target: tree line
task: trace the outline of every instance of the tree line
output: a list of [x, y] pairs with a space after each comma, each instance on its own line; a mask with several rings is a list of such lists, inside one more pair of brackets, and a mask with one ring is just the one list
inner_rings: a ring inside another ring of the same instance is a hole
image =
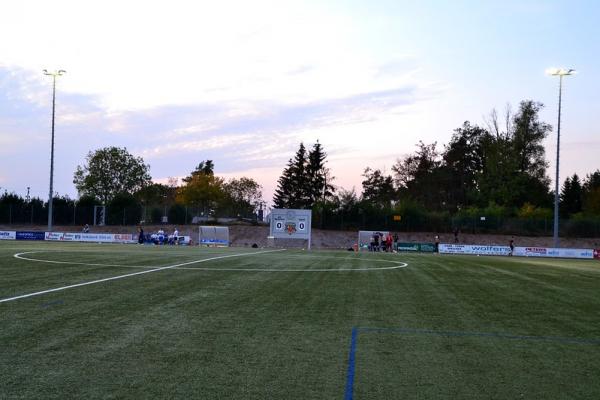
[[[402, 223], [416, 229], [449, 229], [448, 225], [459, 226], [478, 217], [486, 216], [496, 221], [506, 218], [548, 220], [552, 218], [553, 199], [543, 141], [553, 128], [538, 118], [543, 104], [526, 99], [513, 114], [509, 107], [501, 117], [493, 110], [483, 127], [466, 121], [454, 131], [448, 143], [440, 148], [437, 143], [418, 143], [414, 152], [398, 158], [389, 172], [367, 166], [363, 169], [361, 191], [336, 187], [334, 177], [327, 166], [327, 153], [318, 141], [308, 148], [301, 142], [293, 158], [289, 159], [278, 180], [273, 199], [273, 207], [312, 209], [316, 225], [323, 227], [352, 228], [388, 224], [393, 215], [400, 215]], [[64, 217], [77, 221], [79, 212], [95, 205], [108, 205], [109, 219], [118, 223], [159, 222], [166, 213], [170, 221], [190, 221], [192, 216], [216, 215], [252, 218], [265, 204], [262, 198], [262, 188], [253, 178], [243, 177], [226, 180], [214, 174], [213, 160], [203, 160], [180, 182], [172, 177], [167, 184], [153, 183], [148, 166], [141, 157], [135, 157], [124, 148], [107, 147], [89, 152], [84, 163], [74, 171], [73, 182], [79, 194], [78, 201], [58, 196], [54, 199], [56, 210], [67, 209]], [[574, 218], [600, 217], [600, 169], [582, 179], [576, 175], [565, 178], [560, 195], [560, 212], [563, 217]], [[22, 209], [23, 219], [38, 220], [47, 204], [36, 198], [27, 201], [16, 194], [5, 192], [0, 197], [0, 221], [11, 221], [13, 210]]]
[[[316, 211], [317, 221], [324, 214], [339, 222], [343, 213], [347, 223], [354, 219], [360, 227], [364, 219], [378, 220], [396, 214], [414, 219], [443, 220], [446, 225], [461, 225], [460, 221], [487, 216], [492, 218], [551, 219], [554, 194], [550, 187], [543, 141], [553, 129], [538, 118], [543, 104], [531, 100], [521, 101], [517, 111], [513, 113], [509, 107], [502, 117], [492, 110], [484, 128], [466, 121], [454, 131], [449, 142], [440, 149], [437, 142], [427, 144], [419, 141], [415, 152], [397, 159], [390, 173], [370, 167], [364, 168], [361, 194], [357, 194], [355, 189], [335, 188], [330, 177], [327, 181], [326, 154], [318, 143], [307, 153], [305, 146], [301, 144], [294, 158], [289, 160], [279, 179], [273, 202], [279, 208], [311, 208]], [[579, 218], [600, 216], [600, 169], [587, 175], [583, 181], [576, 175], [565, 179], [560, 195], [560, 208], [562, 217]]]
[[[159, 223], [166, 215], [169, 222], [181, 224], [191, 222], [195, 216], [206, 219], [217, 216], [227, 216], [256, 220], [256, 211], [264, 205], [262, 198], [262, 188], [253, 178], [243, 177], [226, 180], [214, 175], [214, 164], [212, 160], [201, 161], [180, 184], [176, 178], [169, 178], [168, 184], [154, 183], [149, 172], [150, 166], [140, 157], [136, 157], [129, 153], [126, 148], [106, 147], [88, 153], [84, 164], [77, 167], [74, 173], [73, 182], [79, 194], [77, 201], [66, 196], [57, 196], [53, 198], [55, 223], [74, 224], [92, 223], [94, 206], [106, 205], [106, 219], [108, 224], [137, 224], [141, 221]], [[47, 204], [39, 198], [26, 200], [16, 194], [5, 192], [0, 198], [0, 222], [43, 223], [47, 221]]]

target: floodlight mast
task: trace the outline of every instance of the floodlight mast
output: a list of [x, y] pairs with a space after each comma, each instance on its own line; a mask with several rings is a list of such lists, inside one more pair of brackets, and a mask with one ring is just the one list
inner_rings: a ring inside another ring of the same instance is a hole
[[60, 70], [52, 72], [48, 72], [45, 68], [43, 71], [44, 75], [52, 76], [53, 81], [52, 104], [52, 111], [51, 134], [51, 147], [50, 170], [49, 200], [48, 201], [48, 231], [52, 232], [53, 216], [53, 179], [54, 157], [55, 118], [55, 103], [56, 81], [56, 77], [62, 75], [67, 72], [64, 70]]
[[559, 247], [559, 186], [560, 188], [559, 179], [560, 144], [561, 115], [562, 93], [562, 82], [564, 76], [572, 75], [576, 72], [574, 69], [558, 68], [551, 68], [545, 71], [546, 73], [552, 76], [559, 76], [559, 95], [558, 114], [557, 137], [556, 164], [555, 186], [554, 211], [553, 245], [555, 248]]

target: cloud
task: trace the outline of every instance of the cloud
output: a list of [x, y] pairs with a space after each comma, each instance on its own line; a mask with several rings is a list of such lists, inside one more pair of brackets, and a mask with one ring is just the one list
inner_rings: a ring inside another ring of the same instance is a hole
[[[315, 100], [242, 99], [179, 105], [167, 105], [144, 109], [112, 111], [104, 107], [98, 96], [68, 92], [61, 88], [57, 90], [56, 139], [56, 178], [58, 190], [63, 193], [73, 193], [71, 179], [76, 166], [82, 164], [87, 153], [101, 147], [110, 146], [127, 147], [133, 154], [142, 156], [151, 166], [151, 173], [157, 179], [173, 176], [186, 176], [200, 160], [210, 159], [215, 160], [217, 172], [228, 174], [282, 169], [301, 141], [309, 144], [322, 137], [314, 135], [332, 135], [328, 142], [335, 144], [326, 149], [334, 159], [343, 159], [345, 154], [354, 158], [360, 150], [351, 141], [335, 138], [345, 127], [371, 123], [387, 115], [397, 115], [436, 94], [434, 90], [413, 84], [405, 84], [382, 90], [365, 91], [342, 96]], [[47, 171], [51, 102], [51, 84], [42, 78], [35, 78], [31, 72], [17, 69], [0, 68], [0, 80], [3, 89], [0, 93], [0, 146], [8, 156], [5, 160], [22, 160], [25, 155], [30, 158], [30, 172], [20, 171], [21, 178], [28, 181], [39, 180], [39, 186], [45, 186], [45, 178], [41, 178], [38, 171]], [[8, 180], [14, 182], [20, 178], [8, 176]]]

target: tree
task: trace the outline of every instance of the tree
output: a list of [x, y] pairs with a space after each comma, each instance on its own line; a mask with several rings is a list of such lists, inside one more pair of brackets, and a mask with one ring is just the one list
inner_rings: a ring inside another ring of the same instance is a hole
[[224, 196], [223, 185], [225, 181], [221, 178], [217, 177], [208, 170], [204, 170], [200, 168], [196, 168], [196, 170], [192, 172], [190, 176], [183, 178], [184, 185], [177, 188], [176, 201], [180, 203], [198, 207], [203, 212], [209, 214], [211, 209], [215, 209]]
[[303, 209], [312, 208], [316, 202], [331, 195], [333, 191], [333, 187], [331, 184], [332, 177], [328, 177], [329, 171], [325, 166], [326, 155], [318, 141], [307, 154], [306, 148], [302, 142], [294, 158], [289, 160], [278, 181], [278, 185], [274, 194], [273, 202], [276, 208], [296, 208]]
[[223, 185], [223, 189], [227, 200], [223, 206], [229, 206], [230, 212], [234, 215], [248, 216], [253, 214], [262, 201], [262, 187], [253, 179], [245, 177], [237, 179], [232, 179]]
[[195, 170], [192, 174], [197, 173], [202, 173], [208, 175], [214, 175], [214, 164], [212, 160], [207, 160], [205, 161], [201, 161], [198, 165]]
[[303, 143], [300, 143], [299, 149], [297, 151], [292, 163], [291, 174], [291, 183], [292, 191], [289, 203], [288, 208], [296, 208], [303, 209], [308, 207], [310, 201], [308, 188], [309, 180], [306, 173], [307, 157], [306, 149]]
[[374, 170], [367, 166], [362, 176], [365, 178], [362, 182], [363, 191], [362, 195], [362, 199], [380, 207], [389, 207], [396, 196], [396, 192], [394, 188], [392, 176], [388, 175], [384, 175], [378, 168]]
[[86, 162], [83, 166], [78, 166], [75, 172], [73, 181], [80, 195], [89, 195], [97, 198], [106, 204], [118, 194], [132, 194], [151, 183], [148, 166], [141, 157], [135, 157], [128, 152], [126, 148], [108, 147], [87, 153]]
[[571, 177], [567, 177], [564, 182], [560, 196], [560, 211], [563, 216], [568, 216], [582, 211], [583, 193], [584, 195], [583, 187], [577, 174], [575, 174]]
[[430, 209], [438, 209], [444, 206], [447, 196], [448, 179], [446, 171], [440, 168], [442, 164], [439, 158], [439, 154], [436, 149], [437, 143], [433, 143], [428, 145], [420, 141], [417, 145], [417, 151], [401, 160], [397, 160], [396, 164], [392, 168], [395, 174], [395, 181], [400, 193], [404, 197], [408, 197], [420, 202], [424, 206]]
[[493, 201], [503, 206], [517, 208], [528, 202], [537, 206], [545, 207], [551, 205], [551, 197], [549, 193], [549, 179], [546, 175], [547, 164], [544, 149], [542, 142], [551, 130], [551, 126], [539, 121], [538, 116], [543, 104], [528, 100], [520, 103], [519, 111], [513, 117], [507, 110], [506, 121], [506, 133], [500, 130], [495, 111], [492, 112], [490, 126], [493, 132], [482, 136], [482, 143], [483, 168], [478, 177], [479, 199], [478, 204], [483, 205]]
[[312, 207], [317, 201], [324, 201], [332, 195], [334, 188], [331, 182], [334, 178], [329, 175], [329, 169], [325, 167], [326, 159], [326, 154], [323, 149], [321, 144], [317, 141], [309, 152], [308, 156], [308, 160], [305, 171], [306, 171], [306, 179], [307, 183], [306, 188], [309, 206]]
[[290, 158], [286, 167], [283, 171], [282, 174], [278, 180], [278, 185], [274, 193], [273, 201], [275, 208], [291, 208], [290, 205], [292, 200], [293, 192], [293, 175], [292, 177], [293, 162]]
[[588, 214], [595, 215], [600, 215], [600, 170], [596, 170], [595, 172], [586, 176], [586, 179], [583, 185], [584, 190], [583, 197], [583, 211]]
[[447, 202], [448, 208], [457, 209], [468, 207], [477, 196], [477, 179], [483, 168], [483, 153], [482, 142], [487, 133], [486, 129], [471, 125], [469, 121], [466, 121], [461, 128], [456, 129], [442, 156], [442, 168], [446, 171], [447, 181], [448, 185], [445, 190], [448, 195]]

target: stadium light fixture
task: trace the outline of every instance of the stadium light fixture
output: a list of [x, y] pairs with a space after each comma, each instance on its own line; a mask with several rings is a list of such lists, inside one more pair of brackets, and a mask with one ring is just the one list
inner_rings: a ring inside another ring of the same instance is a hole
[[550, 68], [545, 71], [549, 75], [559, 77], [559, 96], [558, 113], [557, 136], [556, 163], [555, 188], [554, 211], [553, 245], [555, 248], [559, 247], [559, 185], [560, 187], [559, 178], [560, 145], [561, 114], [562, 96], [562, 81], [564, 76], [572, 75], [576, 72], [574, 69], [558, 68]]
[[50, 72], [45, 69], [43, 71], [44, 75], [51, 76], [53, 80], [52, 105], [52, 111], [51, 134], [51, 147], [50, 170], [49, 200], [48, 203], [48, 231], [52, 232], [53, 214], [53, 170], [54, 158], [55, 116], [55, 103], [56, 81], [57, 77], [62, 75], [67, 72], [65, 70], [61, 70]]

